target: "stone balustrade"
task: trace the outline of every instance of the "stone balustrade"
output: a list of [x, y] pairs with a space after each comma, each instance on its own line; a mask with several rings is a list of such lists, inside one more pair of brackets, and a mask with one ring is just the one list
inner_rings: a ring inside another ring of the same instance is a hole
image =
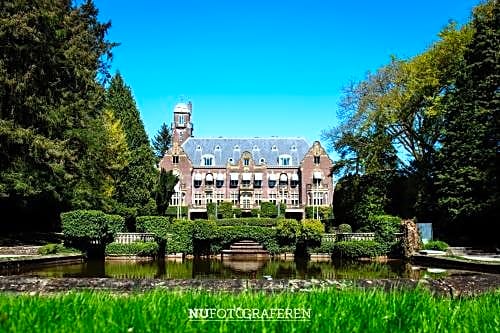
[[367, 240], [374, 240], [375, 236], [375, 233], [339, 233], [335, 236], [337, 237], [337, 241], [348, 241]]
[[135, 242], [154, 242], [154, 234], [150, 233], [117, 233], [117, 234], [114, 240], [116, 243], [125, 244], [129, 244]]

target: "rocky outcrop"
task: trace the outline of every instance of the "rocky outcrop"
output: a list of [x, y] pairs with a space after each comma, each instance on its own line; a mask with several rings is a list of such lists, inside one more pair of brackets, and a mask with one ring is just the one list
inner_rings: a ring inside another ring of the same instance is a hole
[[422, 248], [422, 244], [421, 240], [416, 223], [412, 220], [402, 220], [403, 237], [402, 241], [403, 249], [403, 256], [406, 258], [410, 258], [413, 254], [418, 252]]

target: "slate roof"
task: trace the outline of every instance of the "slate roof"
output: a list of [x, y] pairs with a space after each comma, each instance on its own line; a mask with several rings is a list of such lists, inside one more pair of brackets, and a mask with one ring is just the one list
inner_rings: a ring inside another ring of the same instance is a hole
[[[194, 166], [203, 166], [203, 156], [209, 154], [214, 156], [214, 162], [212, 166], [219, 167], [225, 167], [230, 158], [236, 164], [240, 159], [242, 154], [246, 151], [252, 154], [253, 161], [258, 165], [262, 158], [267, 166], [279, 166], [278, 160], [280, 155], [290, 155], [291, 159], [289, 167], [298, 167], [303, 158], [310, 148], [310, 146], [304, 138], [281, 138], [277, 137], [263, 138], [197, 138], [191, 137], [183, 143], [182, 147], [189, 157]], [[239, 150], [234, 148], [239, 147]]]

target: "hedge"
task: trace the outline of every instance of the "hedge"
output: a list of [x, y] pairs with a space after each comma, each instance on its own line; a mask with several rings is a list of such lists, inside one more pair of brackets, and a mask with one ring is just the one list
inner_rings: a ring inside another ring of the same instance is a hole
[[142, 216], [136, 218], [136, 230], [139, 232], [144, 232], [153, 233], [156, 239], [163, 241], [167, 240], [169, 225], [169, 218], [162, 216]]
[[107, 245], [105, 251], [106, 255], [132, 255], [142, 257], [154, 257], [157, 255], [159, 247], [157, 243], [153, 242], [135, 242], [128, 244], [122, 244], [114, 242]]
[[84, 244], [90, 244], [91, 241], [98, 240], [101, 244], [105, 244], [111, 242], [116, 234], [125, 230], [125, 222], [123, 216], [106, 214], [104, 212], [95, 210], [76, 210], [74, 211], [66, 212], [61, 214], [62, 231], [66, 239], [73, 243]]
[[358, 241], [344, 241], [336, 242], [333, 248], [333, 255], [337, 257], [346, 258], [376, 257], [384, 253], [381, 244], [375, 241], [369, 240], [360, 240]]
[[254, 226], [273, 227], [277, 226], [278, 220], [271, 218], [237, 218], [239, 219], [231, 218], [224, 219], [220, 219], [215, 221], [218, 226]]

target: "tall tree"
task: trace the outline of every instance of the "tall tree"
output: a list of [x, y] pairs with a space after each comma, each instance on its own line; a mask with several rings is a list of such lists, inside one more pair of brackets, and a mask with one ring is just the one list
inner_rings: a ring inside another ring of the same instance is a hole
[[[16, 221], [35, 221], [40, 225], [31, 227], [41, 228], [44, 223], [56, 221], [59, 211], [70, 206], [75, 194], [75, 185], [82, 182], [89, 174], [82, 163], [89, 151], [96, 121], [102, 121], [101, 114], [104, 89], [97, 78], [103, 80], [107, 78], [108, 63], [113, 45], [104, 38], [111, 24], [99, 22], [93, 2], [89, 0], [75, 7], [70, 0], [56, 1], [45, 0], [33, 2], [12, 0], [2, 2], [0, 9], [0, 106], [0, 208], [4, 216], [16, 215]], [[102, 189], [89, 186], [94, 192]], [[7, 217], [1, 221], [10, 221]]]
[[157, 159], [161, 159], [164, 155], [167, 150], [171, 147], [172, 141], [172, 136], [170, 130], [167, 125], [163, 123], [152, 141], [153, 148]]
[[142, 121], [130, 88], [125, 83], [121, 75], [118, 72], [112, 79], [109, 87], [107, 91], [106, 106], [121, 120], [126, 135], [128, 147], [131, 153], [128, 165], [120, 172], [116, 193], [114, 197], [121, 205], [118, 209], [118, 212], [128, 216], [127, 223], [129, 227], [132, 223], [131, 219], [138, 214], [150, 214], [147, 207], [150, 207], [154, 201], [153, 189], [158, 172], [155, 167], [155, 159]]
[[436, 183], [438, 187], [439, 206], [443, 215], [442, 218], [445, 223], [440, 225], [441, 229], [453, 230], [455, 235], [474, 236], [482, 242], [487, 239], [499, 246], [497, 234], [484, 231], [498, 228], [499, 205], [498, 178], [498, 167], [500, 152], [498, 148], [500, 117], [500, 6], [498, 1], [492, 0], [475, 9], [472, 22], [473, 36], [464, 56], [465, 66], [457, 81], [456, 87], [450, 95], [448, 107], [445, 114], [445, 128], [440, 152]]
[[170, 203], [171, 198], [175, 191], [174, 189], [179, 180], [177, 176], [174, 175], [172, 171], [166, 171], [165, 169], [161, 169], [160, 175], [155, 190], [155, 197], [157, 209], [157, 213], [160, 215], [165, 215], [167, 209]]

